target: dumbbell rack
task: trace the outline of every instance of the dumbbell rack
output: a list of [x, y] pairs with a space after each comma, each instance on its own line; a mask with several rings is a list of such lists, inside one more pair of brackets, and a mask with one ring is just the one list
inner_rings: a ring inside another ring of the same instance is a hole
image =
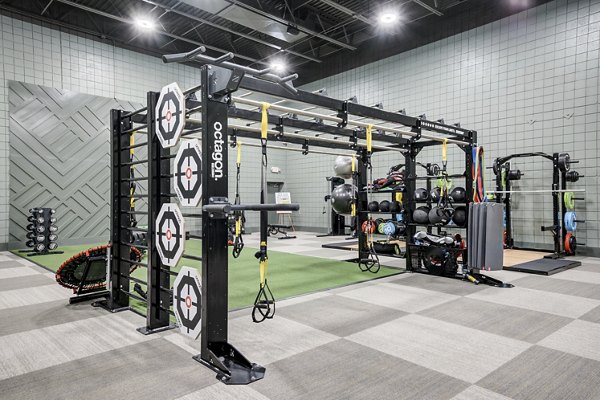
[[52, 254], [63, 254], [64, 252], [59, 250], [55, 250], [58, 246], [56, 242], [58, 229], [56, 224], [55, 210], [50, 208], [33, 208], [29, 210], [31, 214], [28, 218], [27, 232], [27, 246], [33, 249], [19, 250], [22, 253], [28, 253], [27, 257]]

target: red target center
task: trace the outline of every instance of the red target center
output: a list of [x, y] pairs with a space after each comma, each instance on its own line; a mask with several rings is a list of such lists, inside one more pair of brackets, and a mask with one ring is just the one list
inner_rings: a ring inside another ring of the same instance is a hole
[[191, 295], [190, 297], [189, 295], [185, 297], [185, 304], [188, 309], [192, 307], [192, 300]]
[[167, 240], [171, 240], [172, 236], [172, 233], [170, 229], [167, 229], [166, 234], [166, 236]]
[[185, 175], [188, 180], [191, 180], [193, 173], [192, 169], [189, 166], [186, 170]]
[[172, 117], [172, 114], [170, 110], [168, 110], [166, 114], [166, 117], [165, 117], [167, 121], [170, 121]]

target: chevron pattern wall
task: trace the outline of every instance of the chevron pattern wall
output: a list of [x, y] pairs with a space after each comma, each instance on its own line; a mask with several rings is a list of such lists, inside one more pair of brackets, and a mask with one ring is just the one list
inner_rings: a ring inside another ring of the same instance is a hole
[[[109, 239], [110, 189], [110, 138], [109, 133], [110, 109], [116, 108], [130, 110], [141, 108], [140, 104], [18, 82], [10, 81], [9, 86], [10, 128], [10, 219], [9, 230], [11, 246], [24, 245], [28, 211], [31, 207], [51, 207], [57, 210], [60, 245], [101, 241], [105, 242]], [[134, 158], [146, 158], [146, 148], [137, 148]], [[137, 193], [146, 193], [146, 182], [138, 182]], [[146, 205], [138, 200], [136, 207], [144, 209]], [[139, 169], [136, 176], [146, 176], [145, 171]]]

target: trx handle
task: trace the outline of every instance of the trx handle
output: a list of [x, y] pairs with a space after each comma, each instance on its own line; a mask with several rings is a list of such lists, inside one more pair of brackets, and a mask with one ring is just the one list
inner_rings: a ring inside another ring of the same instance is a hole
[[267, 140], [268, 136], [268, 111], [267, 111], [270, 107], [269, 103], [264, 102], [262, 103], [261, 130], [261, 139], [263, 140]]

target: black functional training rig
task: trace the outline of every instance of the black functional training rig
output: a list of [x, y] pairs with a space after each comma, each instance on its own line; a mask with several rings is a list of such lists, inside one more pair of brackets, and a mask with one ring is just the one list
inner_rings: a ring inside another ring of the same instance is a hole
[[[411, 218], [414, 205], [415, 182], [422, 178], [416, 174], [417, 156], [423, 148], [447, 143], [459, 146], [465, 153], [465, 172], [467, 199], [472, 199], [471, 152], [476, 141], [476, 132], [454, 126], [362, 105], [348, 100], [338, 100], [319, 94], [295, 89], [291, 83], [297, 76], [279, 77], [266, 70], [259, 71], [229, 62], [233, 55], [228, 54], [216, 59], [205, 56], [202, 47], [194, 52], [163, 57], [166, 62], [200, 62], [200, 85], [182, 92], [185, 99], [185, 114], [181, 120], [185, 125], [181, 137], [199, 134], [202, 150], [202, 214], [182, 214], [187, 218], [202, 218], [202, 234], [181, 236], [202, 240], [202, 258], [183, 253], [182, 257], [202, 262], [201, 337], [201, 351], [196, 359], [216, 371], [219, 379], [226, 383], [241, 384], [263, 378], [264, 368], [250, 362], [228, 342], [228, 216], [234, 210], [261, 211], [261, 250], [266, 256], [267, 236], [267, 211], [285, 207], [266, 204], [250, 205], [231, 204], [228, 198], [228, 144], [236, 142], [238, 138], [251, 138], [293, 144], [306, 155], [316, 148], [326, 148], [331, 155], [344, 150], [356, 156], [358, 184], [360, 188], [367, 186], [367, 175], [372, 153], [385, 151], [398, 153], [398, 162], [405, 162], [406, 191], [404, 201], [408, 224], [406, 234], [409, 245], [418, 227]], [[155, 131], [160, 120], [155, 113], [160, 93], [148, 92], [147, 107], [131, 112], [116, 110], [111, 111], [112, 180], [111, 258], [107, 301], [102, 304], [112, 312], [129, 308], [131, 298], [146, 305], [146, 326], [139, 330], [144, 333], [152, 333], [171, 328], [170, 277], [175, 274], [159, 257], [154, 238], [158, 234], [155, 222], [162, 206], [175, 196], [171, 189], [173, 153], [161, 146]], [[359, 190], [357, 197], [357, 227], [367, 220], [367, 191]], [[281, 106], [283, 102], [301, 103], [309, 107], [330, 110], [330, 115]], [[147, 262], [133, 261], [129, 258], [130, 246], [147, 250]], [[129, 272], [132, 264], [147, 268], [147, 281], [132, 277]], [[144, 181], [148, 184], [147, 193], [131, 193], [131, 182]], [[132, 159], [131, 148], [147, 147], [148, 159]], [[359, 233], [359, 260], [368, 257], [365, 235]], [[406, 266], [412, 270], [417, 261], [417, 255], [408, 245]], [[251, 92], [277, 101], [265, 107], [265, 103], [246, 98]], [[134, 144], [129, 140], [132, 133], [147, 133], [148, 141]], [[135, 215], [148, 215], [148, 229], [135, 226]], [[147, 293], [132, 293], [129, 288], [132, 282], [147, 285]], [[147, 176], [132, 176], [132, 166], [147, 165]], [[134, 244], [133, 232], [146, 233], [147, 245]], [[131, 197], [147, 200], [147, 211], [131, 205]], [[317, 132], [317, 135], [298, 134], [300, 130]], [[230, 119], [245, 120], [244, 124], [231, 123]], [[193, 119], [194, 114], [200, 114], [202, 119]], [[237, 95], [240, 88], [248, 92]], [[298, 209], [298, 205], [291, 205], [289, 209]], [[252, 127], [257, 123], [261, 124], [261, 128]]]

